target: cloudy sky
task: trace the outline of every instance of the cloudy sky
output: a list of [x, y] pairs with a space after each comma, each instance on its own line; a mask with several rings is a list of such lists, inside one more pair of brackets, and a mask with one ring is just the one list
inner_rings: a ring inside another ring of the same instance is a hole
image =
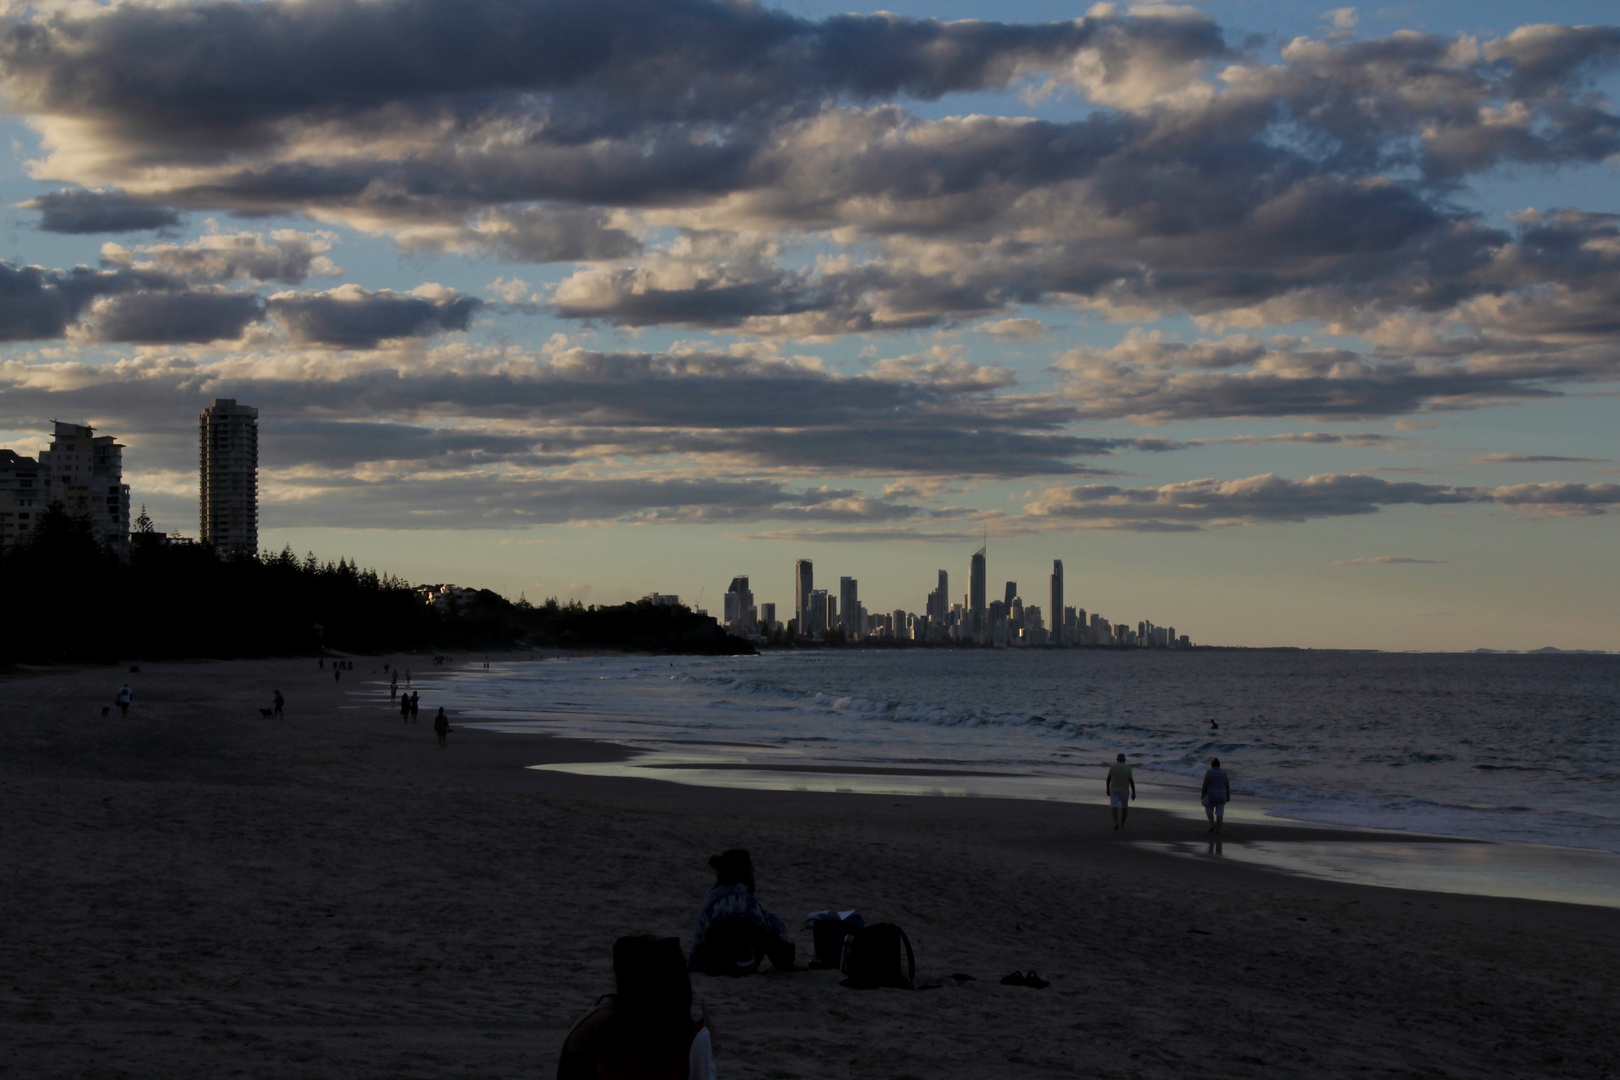
[[1118, 620], [1154, 619], [1209, 643], [1408, 648], [1620, 648], [1620, 184], [1620, 7], [1609, 1], [1524, 4], [1422, 0], [1375, 10], [1233, 0], [1196, 7], [942, 0], [853, 15], [816, 0], [770, 6], [705, 0], [327, 0], [113, 4], [1, 0], [0, 445], [40, 450], [50, 418], [88, 422], [126, 442], [126, 477], [160, 526], [196, 535], [196, 412], [217, 396], [261, 409], [261, 540], [431, 580], [608, 603], [658, 589], [716, 609], [730, 575], [751, 574], [758, 599], [788, 605], [792, 560], [813, 558], [820, 584], [853, 574], [870, 609], [921, 608], [939, 567], [963, 593], [969, 553], [988, 535], [991, 577], [1043, 605], [1052, 558], [1065, 561], [1071, 601]]

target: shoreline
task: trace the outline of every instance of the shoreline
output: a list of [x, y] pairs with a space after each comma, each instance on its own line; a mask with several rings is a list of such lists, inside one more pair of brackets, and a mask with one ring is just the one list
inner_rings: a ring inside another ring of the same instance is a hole
[[[908, 1077], [1241, 1076], [1246, 1080], [1371, 1072], [1596, 1077], [1620, 1064], [1609, 989], [1620, 950], [1620, 911], [1586, 905], [1380, 888], [1283, 874], [1233, 861], [1172, 857], [1141, 844], [1200, 841], [1186, 821], [1156, 810], [1133, 811], [1125, 838], [1111, 832], [1100, 807], [1028, 801], [713, 789], [525, 769], [543, 761], [622, 758], [614, 745], [459, 729], [442, 751], [432, 738], [433, 682], [418, 680], [425, 717], [414, 726], [356, 701], [311, 661], [144, 665], [128, 721], [98, 717], [122, 673], [77, 671], [10, 682], [0, 732], [16, 751], [1, 758], [5, 864], [18, 869], [1, 895], [0, 1063], [26, 1077], [429, 1077], [455, 1071], [510, 1078], [547, 1071], [566, 1028], [610, 987], [609, 946], [620, 933], [690, 936], [711, 852], [738, 845], [754, 851], [762, 900], [795, 928], [806, 912], [839, 906], [904, 926], [916, 948], [921, 992], [843, 990], [832, 970], [693, 981], [721, 1033], [721, 1077]], [[1010, 969], [1037, 969], [1053, 986], [1040, 992], [997, 984]], [[1258, 838], [1342, 835], [1290, 825], [1243, 825]], [[257, 716], [272, 686], [289, 697], [286, 721]]]

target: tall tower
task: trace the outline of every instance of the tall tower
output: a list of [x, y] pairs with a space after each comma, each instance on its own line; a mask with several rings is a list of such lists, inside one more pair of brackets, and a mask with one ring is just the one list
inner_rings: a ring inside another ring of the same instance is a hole
[[47, 502], [60, 502], [66, 510], [88, 520], [97, 539], [123, 556], [128, 555], [129, 511], [129, 487], [122, 483], [122, 446], [111, 436], [95, 436], [93, 427], [54, 421], [52, 446], [40, 453], [38, 461], [41, 486]]
[[203, 542], [212, 544], [216, 549], [238, 555], [258, 555], [257, 483], [258, 441], [256, 408], [238, 405], [234, 399], [215, 399], [212, 406], [202, 411], [199, 418], [200, 466], [200, 534]]
[[1061, 645], [1068, 644], [1064, 635], [1064, 589], [1063, 566], [1061, 560], [1054, 560], [1053, 569], [1050, 579], [1050, 608], [1052, 624], [1052, 639], [1054, 644]]
[[810, 595], [813, 589], [813, 565], [811, 560], [802, 559], [795, 562], [794, 579], [795, 617], [799, 634], [804, 635], [808, 633], [808, 623]]
[[846, 636], [853, 637], [861, 632], [857, 620], [858, 602], [858, 584], [857, 579], [845, 576], [840, 578], [839, 609], [839, 624], [843, 628]]
[[969, 606], [976, 626], [982, 626], [986, 602], [986, 558], [987, 546], [983, 546], [971, 557], [970, 570]]

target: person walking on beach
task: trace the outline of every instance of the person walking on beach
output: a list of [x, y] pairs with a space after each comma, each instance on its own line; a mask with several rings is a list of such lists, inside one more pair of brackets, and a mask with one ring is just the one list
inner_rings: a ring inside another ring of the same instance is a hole
[[399, 703], [402, 722], [408, 722], [410, 717], [411, 703], [411, 696], [409, 693], [401, 695]]
[[341, 668], [337, 662], [334, 662], [333, 671], [335, 683], [341, 681]]
[[1224, 815], [1224, 807], [1229, 800], [1231, 792], [1229, 776], [1221, 767], [1219, 758], [1212, 758], [1211, 766], [1205, 773], [1201, 789], [1201, 800], [1206, 810], [1206, 815], [1210, 823], [1209, 832], [1220, 834]]
[[414, 723], [417, 719], [420, 709], [419, 696], [419, 692], [413, 692], [410, 696], [410, 720]]
[[273, 707], [273, 714], [275, 718], [284, 719], [284, 711], [285, 699], [279, 689], [274, 692]]
[[116, 697], [115, 702], [120, 710], [121, 718], [127, 718], [127, 713], [132, 700], [132, 689], [127, 683], [123, 684]]
[[441, 705], [438, 710], [434, 720], [434, 728], [440, 747], [445, 748], [447, 744], [447, 737], [450, 727], [445, 710]]
[[392, 678], [390, 686], [390, 700], [391, 704], [397, 700], [398, 688], [398, 676], [396, 671]]
[[1105, 783], [1105, 791], [1109, 797], [1114, 830], [1121, 830], [1128, 816], [1129, 801], [1137, 798], [1132, 767], [1126, 764], [1126, 754], [1118, 753], [1115, 764], [1110, 767]]

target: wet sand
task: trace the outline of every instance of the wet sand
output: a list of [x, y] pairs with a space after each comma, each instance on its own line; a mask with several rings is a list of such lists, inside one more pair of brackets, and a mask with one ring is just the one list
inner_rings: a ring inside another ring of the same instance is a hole
[[[921, 991], [850, 991], [828, 971], [694, 981], [719, 1030], [721, 1077], [948, 1077], [1606, 1076], [1620, 1072], [1620, 1033], [1612, 1021], [1620, 914], [1612, 908], [1377, 888], [1281, 874], [1239, 860], [1177, 857], [1164, 849], [1206, 844], [1202, 823], [1143, 809], [1116, 835], [1102, 806], [711, 788], [530, 769], [543, 762], [620, 760], [614, 747], [464, 728], [436, 747], [430, 682], [415, 726], [345, 694], [382, 662], [360, 659], [340, 684], [305, 660], [147, 665], [138, 676], [104, 668], [0, 679], [5, 883], [0, 904], [0, 1072], [21, 1077], [525, 1077], [550, 1075], [565, 1028], [611, 985], [608, 955], [614, 937], [635, 931], [690, 936], [710, 852], [741, 845], [755, 852], [762, 900], [791, 923], [831, 905], [902, 924], [917, 950]], [[1226, 845], [1370, 843], [1389, 835], [1244, 822], [1230, 826]], [[126, 676], [137, 694], [128, 721], [98, 715]], [[1032, 967], [1053, 984], [1043, 991], [997, 985], [1001, 974]], [[258, 716], [278, 686], [290, 700], [285, 722]]]

